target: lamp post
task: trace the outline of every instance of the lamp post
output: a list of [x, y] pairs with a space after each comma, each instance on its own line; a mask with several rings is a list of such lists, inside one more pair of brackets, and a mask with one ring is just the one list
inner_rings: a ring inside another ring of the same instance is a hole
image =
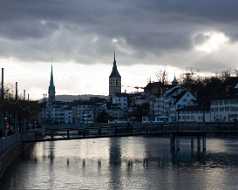
[[4, 132], [4, 112], [3, 108], [4, 100], [4, 68], [2, 68], [1, 71], [2, 71], [1, 74], [2, 72], [1, 77], [1, 101], [0, 105], [2, 108], [0, 114], [0, 128], [2, 135], [0, 136], [3, 136]]
[[2, 75], [1, 80], [1, 99], [3, 102], [4, 98], [4, 68], [2, 68], [1, 70], [2, 72], [2, 74], [1, 77]]
[[15, 103], [16, 109], [14, 113], [14, 118], [15, 132], [19, 132], [18, 121], [18, 113], [17, 108], [18, 104], [17, 106], [18, 100], [18, 82], [16, 82], [15, 85]]

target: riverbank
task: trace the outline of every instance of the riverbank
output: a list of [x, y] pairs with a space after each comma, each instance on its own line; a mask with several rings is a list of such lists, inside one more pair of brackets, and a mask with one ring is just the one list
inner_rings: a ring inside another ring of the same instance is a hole
[[5, 172], [10, 165], [19, 158], [19, 157], [24, 151], [29, 149], [33, 145], [32, 143], [26, 144], [24, 144], [21, 142], [19, 134], [17, 134], [12, 136], [6, 137], [3, 138], [5, 139], [1, 139], [1, 143], [0, 162], [0, 179], [2, 178]]
[[5, 152], [0, 156], [0, 179], [1, 179], [5, 172], [8, 167], [17, 159], [20, 154], [22, 150], [22, 146], [23, 146], [22, 144], [18, 144], [14, 146]]

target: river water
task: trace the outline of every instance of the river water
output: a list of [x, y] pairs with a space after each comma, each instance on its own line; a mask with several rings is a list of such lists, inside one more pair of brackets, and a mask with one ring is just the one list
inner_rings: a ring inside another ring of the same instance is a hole
[[139, 189], [186, 190], [226, 190], [238, 189], [238, 139], [233, 138], [219, 139], [211, 138], [207, 140], [207, 152], [204, 154], [199, 154], [191, 151], [189, 140], [185, 139], [180, 141], [180, 151], [175, 155], [170, 153], [170, 148], [169, 139], [165, 138], [151, 137], [125, 137], [121, 138], [110, 138], [79, 140], [48, 142], [39, 143], [35, 144], [33, 148], [27, 152], [14, 164], [7, 171], [0, 184], [0, 190], [78, 190], [95, 189], [99, 190], [116, 189], [135, 190]]

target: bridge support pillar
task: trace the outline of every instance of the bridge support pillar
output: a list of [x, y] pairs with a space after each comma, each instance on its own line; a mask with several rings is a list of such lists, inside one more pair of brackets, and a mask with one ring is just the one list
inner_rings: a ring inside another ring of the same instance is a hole
[[194, 139], [195, 138], [191, 137], [191, 152], [193, 152], [194, 148]]
[[83, 133], [83, 137], [87, 136], [86, 135], [86, 130], [87, 129], [83, 128], [83, 132], [81, 133]]
[[114, 127], [114, 134], [116, 137], [118, 132], [117, 127]]
[[175, 153], [176, 147], [176, 139], [174, 134], [172, 134], [170, 138], [170, 142], [171, 152], [174, 153]]
[[176, 151], [179, 152], [180, 150], [180, 140], [178, 136], [175, 140]]
[[99, 126], [98, 131], [98, 135], [101, 136], [101, 128]]
[[206, 152], [206, 136], [204, 135], [202, 139], [203, 151], [204, 152]]
[[200, 136], [197, 136], [197, 153], [200, 153], [201, 151], [201, 145]]

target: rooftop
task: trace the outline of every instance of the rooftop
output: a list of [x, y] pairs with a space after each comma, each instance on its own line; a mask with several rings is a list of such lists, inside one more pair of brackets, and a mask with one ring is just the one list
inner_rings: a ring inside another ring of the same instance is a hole
[[110, 75], [110, 78], [114, 77], [118, 78], [122, 78], [121, 77], [118, 71], [115, 57], [115, 51], [114, 53], [114, 58], [112, 71]]

